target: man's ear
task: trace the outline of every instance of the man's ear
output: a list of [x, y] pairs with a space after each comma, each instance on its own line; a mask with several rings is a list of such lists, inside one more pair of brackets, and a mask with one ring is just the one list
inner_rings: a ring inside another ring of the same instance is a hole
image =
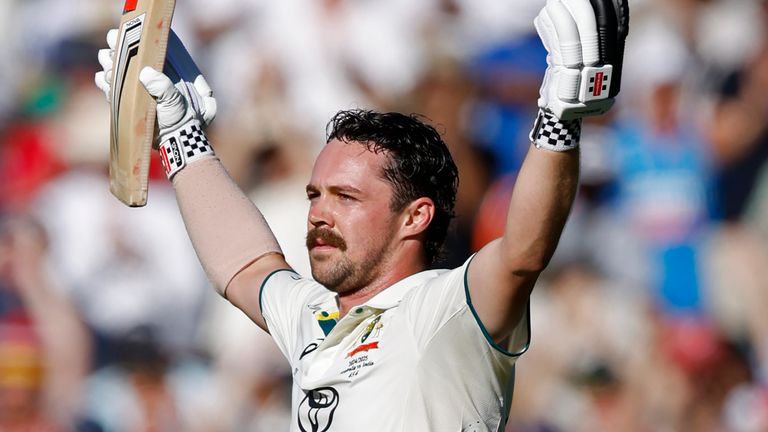
[[403, 220], [401, 232], [404, 237], [414, 237], [419, 235], [426, 231], [434, 217], [435, 211], [435, 204], [430, 198], [422, 197], [410, 202], [403, 211]]

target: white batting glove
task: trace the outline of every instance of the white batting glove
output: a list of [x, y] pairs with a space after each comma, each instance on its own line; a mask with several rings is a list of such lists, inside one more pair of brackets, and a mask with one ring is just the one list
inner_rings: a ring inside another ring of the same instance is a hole
[[149, 67], [145, 67], [139, 74], [139, 79], [147, 91], [157, 101], [157, 122], [159, 130], [159, 143], [158, 148], [163, 166], [169, 179], [173, 178], [178, 172], [191, 163], [214, 156], [213, 149], [203, 131], [203, 125], [200, 120], [201, 114], [196, 109], [190, 98], [177, 88], [168, 76]]
[[610, 109], [619, 90], [623, 59], [624, 43], [628, 32], [629, 14], [627, 0], [549, 0], [533, 22], [548, 53], [547, 60], [548, 67], [541, 87], [538, 102], [540, 111], [530, 136], [536, 146], [556, 151], [566, 151], [577, 147], [580, 138], [581, 118], [603, 114]]
[[[201, 159], [214, 156], [213, 150], [202, 131], [214, 120], [217, 110], [217, 104], [210, 87], [179, 38], [172, 30], [169, 35], [164, 74], [148, 67], [140, 72], [139, 79], [152, 97], [157, 101], [157, 121], [159, 132], [157, 145], [166, 174], [171, 178], [188, 164]], [[96, 73], [95, 78], [96, 84], [105, 94], [108, 101], [110, 97], [114, 50], [117, 40], [118, 31], [114, 29], [107, 33], [108, 49], [99, 50], [98, 58], [103, 70]]]
[[118, 33], [118, 29], [112, 29], [108, 31], [106, 39], [109, 48], [99, 50], [98, 55], [98, 60], [101, 65], [103, 70], [96, 73], [95, 76], [95, 83], [98, 88], [103, 91], [108, 102], [110, 101], [111, 91], [111, 83], [113, 72], [113, 67], [114, 49], [117, 42]]

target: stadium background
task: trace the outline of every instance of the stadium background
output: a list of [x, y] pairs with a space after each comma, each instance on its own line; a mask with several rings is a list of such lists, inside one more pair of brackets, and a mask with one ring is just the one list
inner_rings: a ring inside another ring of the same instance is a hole
[[[560, 247], [532, 297], [532, 345], [518, 364], [517, 386], [508, 431], [767, 431], [768, 425], [768, 178], [764, 169], [768, 148], [768, 4], [762, 0], [631, 0], [632, 19], [627, 48], [623, 91], [611, 115], [584, 123], [582, 187]], [[170, 188], [155, 162], [148, 207], [140, 210], [124, 208], [107, 192], [108, 115], [105, 101], [92, 82], [107, 29], [115, 26], [122, 4], [117, 0], [3, 0], [0, 4], [0, 320], [0, 430], [83, 431], [287, 431], [290, 374], [270, 340], [210, 290], [184, 232]], [[325, 123], [339, 108], [362, 107], [423, 113], [445, 135], [462, 174], [457, 213], [443, 265], [455, 265], [498, 233], [506, 202], [525, 149], [546, 55], [531, 25], [541, 0], [179, 0], [173, 27], [187, 44], [217, 94], [220, 114], [209, 132], [219, 155], [238, 183], [263, 210], [291, 262], [300, 272], [309, 273], [303, 241], [307, 203], [302, 193], [313, 158], [323, 145]]]

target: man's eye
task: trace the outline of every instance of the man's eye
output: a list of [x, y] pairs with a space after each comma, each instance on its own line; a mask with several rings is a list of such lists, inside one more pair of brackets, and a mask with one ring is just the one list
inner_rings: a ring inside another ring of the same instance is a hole
[[342, 200], [354, 200], [356, 199], [352, 196], [344, 193], [340, 193], [339, 196]]

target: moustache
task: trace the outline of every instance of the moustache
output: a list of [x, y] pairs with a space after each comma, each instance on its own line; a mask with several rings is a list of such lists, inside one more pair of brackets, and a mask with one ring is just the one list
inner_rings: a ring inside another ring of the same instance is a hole
[[318, 244], [319, 240], [322, 244], [338, 248], [344, 252], [347, 248], [346, 242], [338, 235], [332, 231], [325, 229], [320, 229], [316, 228], [308, 231], [306, 238], [306, 246], [309, 250]]

